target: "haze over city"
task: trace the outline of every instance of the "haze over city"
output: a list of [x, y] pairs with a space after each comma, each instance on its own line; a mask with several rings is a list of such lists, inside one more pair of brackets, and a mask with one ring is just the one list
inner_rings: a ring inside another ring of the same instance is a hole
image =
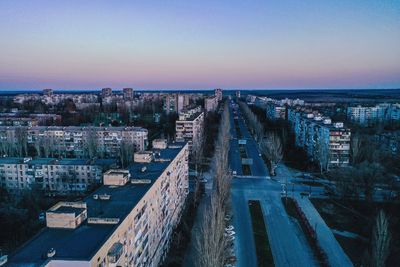
[[216, 87], [229, 88], [269, 89], [358, 88], [400, 88], [400, 1], [345, 0], [335, 1], [140, 1], [13, 1], [5, 0], [0, 2], [0, 86], [0, 90], [53, 88], [58, 89], [97, 89], [102, 87], [152, 89], [211, 89]]

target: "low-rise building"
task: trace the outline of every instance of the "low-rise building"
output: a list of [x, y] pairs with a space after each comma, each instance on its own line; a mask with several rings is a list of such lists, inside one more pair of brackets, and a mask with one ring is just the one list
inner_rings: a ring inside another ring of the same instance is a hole
[[156, 157], [164, 160], [154, 161], [147, 163], [135, 163], [126, 170], [112, 170], [104, 174], [104, 185], [80, 202], [62, 202], [49, 209], [46, 214], [47, 227], [35, 236], [9, 257], [8, 266], [44, 266], [49, 267], [66, 266], [160, 266], [168, 251], [173, 231], [179, 222], [185, 203], [188, 191], [188, 147], [186, 143], [175, 143], [166, 149], [155, 151]]
[[66, 159], [44, 158], [0, 158], [0, 186], [9, 190], [14, 191], [29, 190], [35, 187], [42, 190], [50, 194], [68, 194], [80, 192], [84, 192], [91, 187], [100, 184], [103, 171], [116, 165], [116, 160], [110, 159]]

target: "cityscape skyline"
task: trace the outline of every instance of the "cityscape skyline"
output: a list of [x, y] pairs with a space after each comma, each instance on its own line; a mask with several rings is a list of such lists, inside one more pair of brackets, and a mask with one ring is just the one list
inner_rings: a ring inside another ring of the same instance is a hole
[[117, 5], [106, 1], [86, 2], [63, 2], [41, 1], [41, 5], [26, 1], [1, 1], [0, 6], [0, 34], [5, 37], [0, 45], [0, 90], [11, 90], [53, 88], [74, 89], [97, 89], [102, 87], [152, 89], [210, 89], [220, 87], [224, 88], [285, 89], [372, 89], [400, 87], [400, 23], [398, 19], [400, 5], [398, 1], [337, 1], [328, 4], [315, 1], [295, 1], [275, 2], [253, 1], [249, 3], [227, 1], [194, 3], [179, 1], [148, 3], [121, 1]]

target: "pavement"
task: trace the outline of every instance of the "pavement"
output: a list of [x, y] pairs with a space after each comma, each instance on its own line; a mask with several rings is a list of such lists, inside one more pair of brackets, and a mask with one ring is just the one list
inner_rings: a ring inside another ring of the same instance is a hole
[[[256, 255], [250, 215], [248, 205], [248, 200], [259, 200], [262, 208], [267, 229], [269, 241], [274, 260], [275, 266], [318, 266], [304, 234], [298, 224], [287, 215], [281, 199], [282, 182], [269, 179], [268, 170], [263, 160], [260, 156], [257, 144], [250, 134], [244, 121], [239, 112], [239, 127], [243, 136], [246, 141], [245, 147], [248, 157], [253, 159], [253, 165], [250, 166], [252, 175], [244, 176], [241, 170], [241, 161], [238, 149], [238, 142], [233, 120], [233, 114], [231, 109], [231, 132], [232, 136], [230, 152], [230, 168], [237, 173], [232, 182], [231, 195], [232, 200], [233, 222], [236, 234], [235, 245], [235, 250], [237, 258], [237, 267], [244, 266], [246, 267], [257, 266], [257, 260]], [[305, 189], [295, 186], [296, 191]]]
[[296, 194], [295, 198], [297, 201], [300, 207], [309, 221], [311, 225], [315, 227], [316, 231], [317, 238], [320, 245], [328, 256], [329, 266], [339, 266], [344, 267], [349, 266], [353, 266], [351, 261], [335, 238], [333, 233], [322, 218], [309, 199], [305, 197], [301, 198], [299, 194]]

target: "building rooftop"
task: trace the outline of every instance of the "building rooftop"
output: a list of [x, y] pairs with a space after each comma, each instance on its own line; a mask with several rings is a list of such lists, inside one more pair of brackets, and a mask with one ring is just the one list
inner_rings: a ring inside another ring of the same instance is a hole
[[[107, 239], [143, 197], [166, 168], [171, 161], [161, 161], [141, 164], [132, 164], [129, 168], [131, 175], [131, 179], [149, 179], [150, 183], [137, 184], [128, 182], [125, 186], [103, 186], [88, 196], [82, 201], [87, 203], [87, 215], [88, 219], [75, 229], [67, 229], [45, 228], [25, 244], [9, 257], [9, 266], [19, 266], [28, 264], [31, 266], [39, 266], [48, 260], [44, 256], [50, 248], [54, 248], [57, 254], [51, 259], [59, 259], [90, 260]], [[172, 159], [175, 158], [185, 145], [185, 143], [176, 143], [165, 150], [155, 151], [156, 158]], [[89, 218], [119, 219], [113, 224], [99, 224], [88, 222]], [[105, 195], [109, 196], [109, 199], [101, 199], [94, 196], [98, 196]], [[146, 170], [142, 172], [143, 166], [146, 166]]]
[[114, 159], [97, 159], [89, 160], [91, 159], [68, 158], [59, 159], [55, 158], [34, 158], [10, 157], [4, 157], [0, 159], [0, 164], [22, 164], [24, 163], [34, 165], [111, 165], [116, 164], [117, 161]]

